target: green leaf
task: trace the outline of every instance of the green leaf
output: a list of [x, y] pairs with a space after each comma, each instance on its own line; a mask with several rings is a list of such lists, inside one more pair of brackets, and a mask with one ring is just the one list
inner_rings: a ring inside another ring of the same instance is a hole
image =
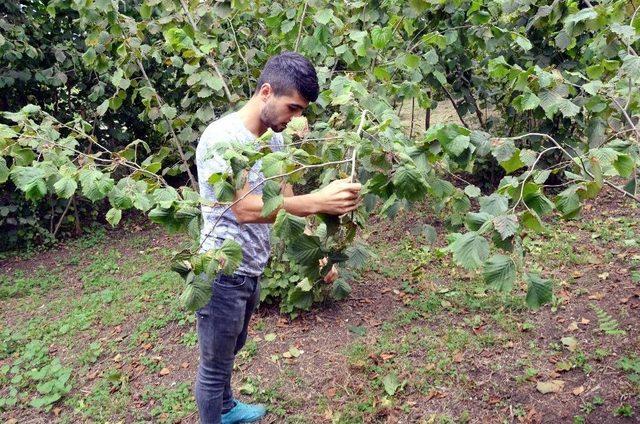
[[480, 210], [481, 212], [485, 212], [492, 215], [497, 216], [507, 211], [508, 207], [508, 198], [502, 195], [494, 193], [489, 196], [483, 196], [479, 198]]
[[309, 291], [304, 291], [296, 286], [288, 292], [287, 299], [287, 303], [294, 306], [296, 308], [304, 310], [309, 310], [313, 303], [314, 297], [313, 292]]
[[6, 182], [9, 177], [10, 173], [10, 171], [6, 164], [6, 160], [2, 157], [0, 157], [0, 184], [2, 184]]
[[478, 213], [472, 212], [468, 212], [465, 221], [466, 225], [470, 230], [475, 231], [479, 230], [487, 221], [492, 221], [493, 215], [483, 212]]
[[538, 215], [535, 211], [529, 212], [531, 211], [527, 211], [523, 213], [521, 218], [522, 224], [525, 228], [531, 229], [537, 232], [541, 232], [544, 231], [544, 226]]
[[149, 19], [151, 16], [152, 12], [152, 8], [149, 4], [145, 3], [143, 3], [140, 7], [139, 12], [140, 10], [140, 14], [143, 19]]
[[416, 55], [410, 54], [406, 54], [404, 57], [404, 64], [410, 69], [416, 69], [420, 63], [420, 57]]
[[516, 215], [504, 215], [498, 216], [493, 219], [493, 223], [495, 230], [499, 233], [503, 240], [507, 239], [515, 234], [518, 228], [518, 221]]
[[577, 193], [578, 186], [572, 186], [558, 194], [555, 204], [558, 210], [562, 213], [562, 217], [565, 219], [569, 219], [575, 217], [580, 211], [582, 207], [579, 196]]
[[109, 99], [105, 100], [96, 108], [96, 111], [98, 116], [103, 116], [106, 112], [109, 106]]
[[224, 265], [222, 270], [224, 274], [228, 275], [232, 275], [240, 265], [242, 263], [243, 255], [242, 249], [240, 244], [234, 240], [230, 239], [225, 239], [221, 246], [219, 250], [223, 257], [224, 261]]
[[558, 108], [564, 117], [568, 118], [573, 117], [580, 112], [581, 108], [569, 100], [568, 99], [564, 99], [558, 103]]
[[161, 108], [162, 113], [167, 119], [172, 120], [176, 117], [177, 113], [177, 109], [167, 104], [163, 104]]
[[325, 254], [320, 243], [320, 239], [316, 236], [311, 236], [304, 234], [302, 234], [291, 243], [288, 247], [288, 254], [297, 264], [305, 266], [318, 266], [319, 260], [323, 258]]
[[454, 241], [446, 248], [453, 253], [453, 258], [456, 263], [467, 269], [475, 269], [482, 265], [486, 259], [489, 253], [489, 245], [486, 239], [474, 231], [471, 231], [463, 235], [458, 234]]
[[179, 196], [176, 190], [172, 187], [165, 187], [167, 188], [156, 189], [152, 195], [155, 202], [161, 207], [165, 209], [171, 208], [174, 202], [179, 201]]
[[277, 215], [273, 227], [274, 233], [276, 237], [292, 240], [303, 234], [306, 225], [306, 221], [303, 217], [298, 217], [288, 213], [282, 208]]
[[82, 192], [85, 197], [94, 202], [103, 198], [114, 188], [114, 181], [107, 175], [97, 170], [84, 168], [79, 171], [79, 178], [82, 188]]
[[582, 86], [582, 87], [585, 91], [587, 93], [593, 96], [597, 95], [598, 91], [602, 88], [603, 84], [602, 81], [598, 80], [594, 80], [587, 83]]
[[348, 283], [343, 279], [340, 278], [333, 282], [332, 291], [332, 297], [337, 300], [342, 300], [348, 297], [352, 289]]
[[333, 18], [334, 14], [332, 9], [321, 9], [314, 14], [314, 18], [319, 24], [324, 25], [328, 24], [331, 19]]
[[59, 197], [68, 199], [74, 194], [77, 188], [77, 182], [72, 177], [65, 176], [58, 180], [54, 185], [54, 189], [56, 193]]
[[465, 187], [464, 191], [466, 195], [472, 198], [475, 198], [480, 196], [481, 195], [481, 191], [477, 186], [473, 185], [469, 185]]
[[517, 36], [514, 41], [525, 51], [528, 51], [532, 49], [532, 43], [526, 38], [522, 36]]
[[388, 45], [392, 38], [393, 34], [391, 28], [386, 28], [374, 27], [371, 31], [371, 38], [373, 46], [377, 49], [382, 49]]
[[539, 190], [532, 192], [528, 193], [524, 193], [523, 200], [525, 204], [539, 215], [542, 216], [551, 212], [554, 208], [554, 204], [543, 194]]
[[203, 275], [197, 277], [193, 272], [189, 272], [185, 278], [186, 284], [185, 288], [180, 298], [182, 305], [189, 310], [195, 311], [207, 305], [211, 299], [212, 291], [212, 285], [208, 278]]
[[173, 49], [177, 51], [181, 51], [185, 49], [192, 49], [194, 46], [193, 41], [185, 32], [185, 31], [177, 27], [173, 27], [164, 32], [164, 36], [167, 43]]
[[263, 207], [261, 212], [261, 216], [266, 217], [271, 215], [275, 211], [282, 206], [284, 201], [284, 197], [280, 194], [281, 190], [281, 185], [277, 182], [273, 180], [269, 180], [264, 184], [262, 193]]
[[346, 249], [346, 253], [348, 257], [346, 264], [349, 268], [357, 269], [361, 269], [365, 268], [369, 261], [373, 257], [373, 253], [369, 250], [365, 244], [361, 243], [356, 243]]
[[520, 156], [521, 151], [519, 149], [514, 152], [512, 157], [508, 160], [499, 163], [505, 170], [509, 174], [527, 165], [523, 161]]
[[523, 94], [523, 97], [521, 105], [523, 111], [532, 110], [536, 108], [540, 105], [540, 100], [538, 96], [531, 92], [526, 92], [528, 93]]
[[635, 167], [635, 162], [631, 156], [624, 154], [619, 154], [613, 163], [613, 166], [621, 177], [626, 178], [630, 177]]
[[296, 25], [296, 21], [290, 20], [284, 20], [281, 25], [281, 32], [284, 34], [286, 34], [290, 32]]
[[10, 172], [11, 179], [18, 188], [25, 193], [25, 197], [30, 200], [38, 200], [45, 196], [47, 192], [46, 184], [44, 180], [45, 176], [45, 172], [39, 168], [32, 167], [14, 166]]
[[395, 188], [395, 193], [399, 198], [403, 198], [412, 201], [422, 200], [427, 193], [428, 187], [426, 181], [420, 173], [415, 167], [406, 166], [397, 167], [392, 180]]
[[383, 383], [385, 392], [390, 396], [394, 396], [397, 391], [401, 386], [401, 384], [398, 380], [397, 375], [393, 372], [386, 375], [383, 379]]
[[233, 185], [226, 179], [226, 174], [212, 174], [208, 180], [209, 183], [213, 188], [217, 202], [233, 202], [235, 197], [235, 189]]
[[285, 166], [287, 165], [287, 158], [288, 154], [284, 151], [280, 151], [267, 154], [261, 160], [261, 171], [266, 178], [273, 177], [284, 173]]
[[107, 213], [106, 215], [106, 219], [113, 227], [117, 226], [121, 219], [122, 215], [122, 211], [119, 209], [115, 208], [111, 208]]
[[493, 288], [503, 292], [508, 292], [512, 290], [516, 277], [516, 266], [512, 258], [502, 255], [494, 255], [485, 262], [483, 274], [485, 282]]
[[526, 300], [527, 305], [532, 308], [538, 308], [544, 304], [550, 302], [552, 298], [552, 282], [547, 279], [542, 279], [537, 273], [526, 273], [524, 278], [528, 285]]

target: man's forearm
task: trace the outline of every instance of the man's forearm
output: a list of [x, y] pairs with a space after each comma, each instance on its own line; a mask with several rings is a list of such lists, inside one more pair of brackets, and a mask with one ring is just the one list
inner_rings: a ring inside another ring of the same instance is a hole
[[285, 196], [283, 205], [267, 217], [262, 216], [262, 211], [263, 205], [262, 196], [253, 194], [246, 197], [232, 208], [238, 222], [243, 223], [273, 223], [279, 210], [283, 208], [286, 212], [302, 217], [319, 212], [318, 207], [318, 203], [313, 194], [308, 194], [296, 196]]
[[292, 196], [284, 198], [283, 207], [285, 210], [287, 212], [297, 216], [303, 217], [320, 212], [318, 208], [319, 206], [316, 198], [314, 194], [306, 194], [304, 195]]

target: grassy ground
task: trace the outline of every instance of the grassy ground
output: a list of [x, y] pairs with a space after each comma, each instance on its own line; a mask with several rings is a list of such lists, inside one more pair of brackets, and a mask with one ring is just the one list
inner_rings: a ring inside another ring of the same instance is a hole
[[[532, 422], [636, 422], [640, 414], [640, 318], [640, 227], [637, 209], [608, 195], [587, 207], [583, 219], [552, 225], [546, 233], [525, 238], [529, 264], [554, 280], [555, 301], [537, 312], [525, 308], [521, 286], [508, 296], [488, 291], [478, 275], [458, 269], [438, 249], [443, 240], [431, 245], [413, 230], [428, 222], [439, 227], [433, 218], [420, 210], [406, 212], [393, 221], [375, 222], [364, 235], [378, 256], [356, 282], [350, 299], [324, 306], [293, 321], [279, 315], [274, 308], [260, 308], [250, 329], [251, 339], [238, 357], [233, 388], [243, 400], [265, 402], [269, 408], [268, 423], [381, 422], [397, 423]], [[4, 422], [197, 422], [192, 389], [198, 358], [194, 316], [181, 310], [177, 300], [182, 282], [166, 268], [172, 250], [178, 250], [184, 239], [132, 223], [117, 232], [96, 231], [79, 240], [29, 258], [12, 258], [1, 261], [0, 409]]]

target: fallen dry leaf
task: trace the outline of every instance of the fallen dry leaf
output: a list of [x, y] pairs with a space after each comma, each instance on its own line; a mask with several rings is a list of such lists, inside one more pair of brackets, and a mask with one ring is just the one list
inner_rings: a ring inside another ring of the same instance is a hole
[[578, 386], [580, 387], [576, 387], [572, 392], [575, 396], [579, 396], [581, 394], [585, 391], [585, 387], [583, 386]]
[[604, 293], [600, 292], [598, 292], [594, 294], [589, 296], [588, 299], [591, 300], [600, 300], [604, 298]]
[[577, 331], [579, 329], [578, 324], [578, 323], [574, 321], [568, 326], [566, 330], [569, 331]]
[[461, 352], [459, 352], [454, 355], [453, 360], [456, 363], [461, 363], [463, 359], [463, 353]]
[[573, 352], [577, 349], [578, 341], [575, 337], [563, 337], [561, 340], [562, 344], [570, 351]]
[[171, 372], [169, 368], [165, 367], [159, 371], [159, 375], [164, 376], [164, 375], [168, 375]]
[[121, 354], [117, 354], [113, 359], [114, 362], [118, 362], [121, 361], [122, 357], [122, 355]]
[[497, 396], [490, 396], [488, 403], [492, 405], [499, 403], [501, 400], [501, 398]]
[[427, 400], [442, 398], [446, 397], [446, 393], [441, 392], [436, 390], [432, 390], [428, 393], [427, 398]]
[[189, 363], [187, 362], [183, 362], [182, 364], [181, 362], [181, 367], [185, 369], [189, 367]]
[[380, 355], [381, 359], [385, 362], [394, 357], [396, 355], [393, 353], [389, 353], [387, 354], [383, 353], [381, 354]]
[[562, 362], [558, 362], [556, 365], [555, 369], [559, 372], [568, 371], [572, 369], [572, 365], [570, 362], [564, 361]]
[[554, 393], [558, 393], [562, 391], [564, 387], [565, 383], [563, 380], [551, 380], [544, 382], [538, 382], [536, 387], [539, 392], [543, 394]]
[[590, 323], [590, 320], [585, 318], [582, 318], [580, 322], [580, 324], [587, 325]]

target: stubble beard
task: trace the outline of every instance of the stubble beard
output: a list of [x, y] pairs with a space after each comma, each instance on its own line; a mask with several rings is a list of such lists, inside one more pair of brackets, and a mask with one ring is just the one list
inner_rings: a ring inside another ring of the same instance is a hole
[[281, 125], [276, 119], [274, 109], [271, 105], [267, 104], [262, 110], [260, 115], [260, 119], [263, 125], [271, 129], [276, 132], [280, 132], [283, 131], [286, 125]]

